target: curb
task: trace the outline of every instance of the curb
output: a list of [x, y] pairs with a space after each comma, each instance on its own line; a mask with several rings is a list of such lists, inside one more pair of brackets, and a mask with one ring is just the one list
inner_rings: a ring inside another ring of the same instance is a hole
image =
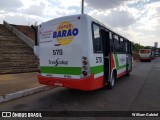
[[33, 88], [20, 91], [14, 93], [8, 94], [1, 96], [0, 97], [0, 103], [5, 102], [18, 98], [30, 95], [38, 92], [45, 91], [56, 87], [46, 86], [48, 85], [44, 85], [42, 86], [41, 86]]

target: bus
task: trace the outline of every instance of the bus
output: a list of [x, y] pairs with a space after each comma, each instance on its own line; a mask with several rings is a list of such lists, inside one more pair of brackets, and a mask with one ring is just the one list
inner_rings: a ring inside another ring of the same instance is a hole
[[139, 52], [140, 61], [147, 61], [151, 62], [152, 56], [154, 55], [151, 49], [140, 49]]
[[100, 22], [85, 14], [81, 14], [79, 15], [75, 15], [62, 17], [48, 21], [43, 23], [38, 26], [37, 30], [35, 29], [37, 36], [35, 41], [34, 52], [38, 57], [40, 62], [40, 72], [38, 75], [38, 81], [42, 84], [54, 86], [65, 87], [73, 89], [77, 89], [85, 91], [89, 91], [98, 89], [103, 87], [107, 85], [109, 88], [113, 88], [115, 84], [116, 79], [124, 75], [128, 76], [132, 70], [132, 43], [126, 38], [110, 29]]

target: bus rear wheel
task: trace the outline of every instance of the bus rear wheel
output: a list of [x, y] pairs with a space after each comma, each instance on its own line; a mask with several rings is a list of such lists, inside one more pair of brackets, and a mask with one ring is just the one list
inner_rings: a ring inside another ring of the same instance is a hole
[[108, 85], [108, 88], [111, 89], [114, 87], [116, 79], [116, 76], [114, 72], [113, 73], [111, 77], [110, 81]]
[[130, 76], [130, 72], [128, 71], [126, 74], [126, 76]]

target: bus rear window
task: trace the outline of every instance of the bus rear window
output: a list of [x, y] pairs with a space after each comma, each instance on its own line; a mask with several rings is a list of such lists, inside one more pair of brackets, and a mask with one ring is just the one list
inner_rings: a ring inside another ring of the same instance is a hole
[[100, 30], [98, 26], [94, 24], [93, 25], [93, 47], [94, 53], [102, 53], [102, 40], [100, 36]]
[[150, 53], [150, 50], [140, 50], [140, 53]]

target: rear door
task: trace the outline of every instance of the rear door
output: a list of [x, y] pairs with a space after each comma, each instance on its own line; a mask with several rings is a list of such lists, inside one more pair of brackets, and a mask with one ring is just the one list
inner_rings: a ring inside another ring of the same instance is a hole
[[109, 80], [109, 75], [110, 67], [109, 62], [110, 64], [109, 60], [110, 61], [109, 57], [110, 49], [110, 43], [109, 32], [104, 29], [101, 29], [101, 33], [103, 46], [102, 45], [103, 49], [103, 54], [104, 58], [103, 56], [104, 60], [104, 78], [106, 82]]
[[127, 47], [126, 54], [126, 69], [127, 73], [132, 70], [132, 46], [131, 42], [127, 40], [126, 43], [126, 49]]

